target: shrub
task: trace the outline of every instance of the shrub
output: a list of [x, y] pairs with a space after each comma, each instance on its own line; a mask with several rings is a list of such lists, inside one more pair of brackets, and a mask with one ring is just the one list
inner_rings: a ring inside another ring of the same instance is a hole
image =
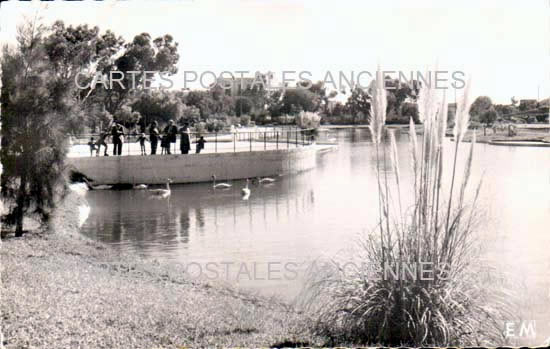
[[206, 132], [206, 122], [202, 122], [195, 123], [193, 128], [193, 132], [194, 132], [199, 136], [204, 133]]
[[250, 122], [250, 118], [251, 119], [249, 115], [241, 115], [240, 118], [240, 124], [243, 126], [248, 126]]
[[279, 123], [283, 125], [287, 125], [293, 123], [295, 120], [295, 116], [294, 116], [286, 114], [285, 115], [281, 115], [277, 117], [278, 124]]
[[[414, 176], [411, 189], [414, 193], [414, 200], [410, 209], [404, 210], [401, 196], [402, 184], [394, 134], [385, 130], [386, 99], [382, 76], [379, 71], [373, 93], [370, 127], [377, 162], [379, 222], [376, 231], [360, 238], [352, 258], [343, 258], [349, 262], [344, 269], [341, 263], [333, 263], [322, 273], [312, 279], [306, 304], [316, 319], [319, 333], [333, 339], [333, 343], [382, 344], [392, 346], [406, 346], [493, 345], [503, 338], [501, 327], [505, 319], [513, 319], [503, 293], [480, 278], [478, 258], [480, 247], [476, 243], [476, 205], [481, 183], [477, 187], [470, 205], [465, 202], [475, 145], [475, 135], [470, 147], [461, 182], [456, 175], [459, 145], [468, 127], [470, 102], [467, 85], [464, 95], [458, 106], [454, 131], [455, 145], [450, 189], [442, 186], [444, 150], [443, 143], [445, 135], [447, 115], [447, 105], [444, 95], [440, 98], [436, 90], [428, 86], [421, 90], [418, 98], [419, 116], [424, 128], [424, 138], [417, 140], [414, 123], [410, 119], [410, 158]], [[412, 264], [426, 263], [432, 267], [434, 277], [425, 279], [419, 275], [418, 268], [411, 273], [392, 278], [387, 277], [387, 270], [400, 270]], [[388, 133], [389, 146], [381, 141]], [[388, 174], [387, 168], [391, 168], [393, 174]]]
[[321, 118], [318, 113], [312, 112], [305, 112], [303, 111], [299, 113], [299, 114], [296, 118], [296, 125], [301, 128], [308, 129], [315, 129], [319, 127], [320, 125]]
[[252, 120], [258, 125], [262, 125], [270, 123], [272, 119], [268, 111], [264, 110], [260, 110], [253, 114]]
[[331, 124], [336, 124], [334, 125], [340, 124], [349, 125], [354, 123], [355, 121], [353, 116], [349, 114], [343, 114], [341, 115], [334, 115], [325, 117], [325, 120], [322, 121], [324, 121]]
[[225, 122], [221, 120], [209, 119], [208, 119], [205, 126], [207, 131], [210, 132], [218, 132], [224, 129], [225, 125]]

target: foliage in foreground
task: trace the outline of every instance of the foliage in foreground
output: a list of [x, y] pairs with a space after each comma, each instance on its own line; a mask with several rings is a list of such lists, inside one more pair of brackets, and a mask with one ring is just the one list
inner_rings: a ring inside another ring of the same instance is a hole
[[[478, 273], [480, 248], [476, 234], [476, 203], [481, 185], [479, 184], [469, 205], [465, 199], [470, 177], [475, 141], [471, 144], [461, 180], [457, 177], [460, 167], [457, 163], [460, 143], [468, 127], [470, 102], [467, 88], [458, 106], [454, 132], [455, 143], [451, 179], [443, 185], [444, 141], [447, 117], [447, 105], [444, 94], [438, 95], [436, 90], [428, 86], [422, 88], [418, 99], [419, 115], [424, 127], [424, 137], [418, 141], [412, 119], [410, 126], [410, 158], [414, 177], [412, 188], [403, 188], [394, 134], [388, 131], [389, 147], [384, 142], [387, 99], [382, 77], [378, 75], [373, 97], [370, 127], [377, 159], [378, 197], [380, 218], [377, 231], [361, 238], [351, 258], [331, 264], [321, 275], [314, 275], [306, 304], [316, 316], [320, 333], [332, 339], [332, 344], [347, 343], [420, 346], [429, 345], [445, 346], [449, 345], [494, 344], [503, 342], [502, 325], [505, 319], [512, 319], [505, 293], [495, 288]], [[414, 191], [414, 202], [410, 208], [404, 210], [401, 193], [406, 190]], [[390, 166], [391, 174], [385, 171]], [[427, 275], [423, 270], [431, 270]]]
[[46, 57], [43, 38], [44, 28], [35, 22], [19, 27], [17, 49], [3, 48], [1, 65], [2, 71], [2, 88], [1, 92], [2, 112], [2, 145], [0, 153], [3, 169], [1, 177], [1, 191], [3, 202], [7, 207], [7, 213], [2, 222], [15, 226], [16, 236], [21, 236], [23, 232], [23, 216], [28, 213], [45, 222], [50, 218], [57, 196], [62, 193], [62, 182], [65, 153], [65, 127], [73, 116], [77, 113], [70, 102], [68, 82], [51, 70], [50, 62]]

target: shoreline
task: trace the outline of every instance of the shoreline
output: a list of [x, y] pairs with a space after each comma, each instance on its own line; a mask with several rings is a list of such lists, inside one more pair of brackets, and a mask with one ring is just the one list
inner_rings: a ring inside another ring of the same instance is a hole
[[278, 300], [236, 290], [219, 283], [212, 283], [188, 279], [180, 267], [157, 261], [143, 260], [137, 256], [121, 253], [113, 247], [81, 236], [78, 232], [78, 202], [84, 199], [71, 191], [53, 221], [53, 232], [34, 232], [25, 234], [22, 238], [9, 238], [2, 241], [1, 249], [2, 305], [4, 346], [8, 348], [31, 347], [79, 347], [107, 348], [120, 347], [143, 348], [176, 348], [184, 346], [246, 346], [250, 347], [312, 345], [323, 344], [311, 332], [306, 318], [293, 307]]
[[[518, 143], [522, 142], [536, 142], [541, 143], [543, 147], [548, 143], [550, 143], [550, 137], [547, 133], [533, 132], [522, 132], [522, 134], [513, 136], [509, 136], [505, 134], [488, 134], [484, 136], [482, 130], [476, 130], [476, 143], [484, 143], [491, 144], [494, 142], [501, 142], [502, 144], [492, 144], [494, 145], [522, 146], [537, 146], [535, 145], [524, 145]], [[462, 141], [470, 143], [472, 139], [472, 132], [467, 132]], [[446, 136], [450, 138], [454, 143], [454, 139], [451, 133], [448, 132]], [[512, 143], [512, 144], [504, 144], [507, 142]], [[513, 143], [517, 142], [518, 144], [513, 144]]]

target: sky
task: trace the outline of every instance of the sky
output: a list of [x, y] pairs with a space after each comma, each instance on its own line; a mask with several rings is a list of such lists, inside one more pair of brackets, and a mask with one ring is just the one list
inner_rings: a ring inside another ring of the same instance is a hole
[[[17, 26], [25, 17], [40, 16], [46, 25], [60, 18], [67, 24], [100, 26], [101, 31], [109, 29], [129, 40], [139, 33], [148, 32], [154, 37], [170, 33], [179, 44], [179, 73], [172, 78], [175, 88], [198, 87], [195, 83], [185, 83], [184, 71], [195, 71], [199, 76], [206, 71], [223, 72], [249, 71], [274, 72], [276, 82], [281, 80], [283, 71], [309, 71], [311, 80], [323, 80], [328, 70], [336, 77], [340, 71], [348, 76], [364, 71], [375, 73], [378, 66], [385, 71], [401, 71], [406, 73], [429, 70], [460, 71], [471, 80], [473, 96], [487, 95], [496, 103], [509, 103], [511, 98], [549, 98], [550, 91], [550, 0], [489, 0], [479, 1], [415, 0], [358, 1], [288, 0], [135, 0], [131, 1], [39, 2], [2, 2], [0, 10], [0, 41], [14, 43]], [[286, 73], [292, 79], [297, 79], [297, 74]], [[212, 78], [205, 74], [205, 82]]]

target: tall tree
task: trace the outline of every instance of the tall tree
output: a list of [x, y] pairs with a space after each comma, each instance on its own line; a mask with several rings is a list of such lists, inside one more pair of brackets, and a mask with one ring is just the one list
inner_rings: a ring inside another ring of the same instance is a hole
[[493, 104], [490, 98], [486, 96], [480, 96], [476, 98], [476, 99], [472, 104], [470, 108], [469, 112], [473, 120], [480, 121], [479, 119], [483, 113], [491, 108]]
[[498, 114], [496, 110], [492, 105], [491, 107], [486, 110], [480, 115], [479, 120], [482, 123], [486, 124], [487, 127], [497, 120]]
[[1, 178], [1, 196], [9, 211], [3, 218], [4, 222], [15, 227], [16, 236], [23, 235], [23, 218], [25, 214], [33, 215], [44, 223], [48, 222], [58, 196], [62, 194], [64, 186], [63, 176], [67, 122], [77, 115], [76, 105], [72, 103], [71, 92], [71, 84], [52, 68], [53, 62], [48, 58], [43, 39], [46, 29], [35, 21], [27, 23], [18, 28], [17, 45], [15, 49], [4, 46], [1, 63], [2, 73], [2, 86], [0, 98], [2, 105], [2, 141], [0, 155], [3, 167]]
[[316, 83], [312, 83], [308, 90], [318, 96], [321, 105], [317, 108], [326, 115], [329, 113], [329, 101], [337, 95], [337, 91], [328, 92], [323, 81], [319, 81]]
[[314, 93], [308, 90], [300, 88], [293, 89], [287, 89], [284, 93], [282, 100], [282, 104], [281, 112], [285, 114], [290, 114], [297, 115], [299, 112], [304, 111], [312, 112], [317, 111], [320, 105], [320, 98]]
[[[101, 104], [103, 109], [114, 115], [122, 105], [131, 104], [137, 90], [144, 87], [151, 87], [149, 80], [155, 77], [151, 74], [145, 76], [142, 72], [149, 71], [165, 72], [169, 76], [176, 73], [179, 56], [177, 49], [178, 45], [170, 35], [165, 35], [154, 39], [147, 33], [137, 34], [131, 42], [125, 42], [123, 38], [108, 30], [100, 35], [98, 26], [91, 28], [85, 25], [74, 26], [67, 26], [61, 21], [57, 21], [51, 28], [51, 33], [45, 40], [45, 50], [51, 62], [54, 72], [75, 84], [75, 75], [83, 70], [88, 70], [88, 74], [78, 76], [79, 85], [84, 86], [89, 85], [97, 74], [102, 75], [102, 80], [107, 81], [112, 76], [114, 80], [122, 77], [121, 73], [110, 73], [116, 71], [124, 73], [124, 77], [120, 83], [114, 81], [112, 86], [108, 83], [108, 90], [100, 83], [81, 89], [74, 88], [74, 94], [81, 100], [86, 102], [83, 106], [92, 106], [96, 104]], [[136, 71], [140, 73], [130, 74], [128, 71]], [[96, 115], [92, 111], [87, 115]]]
[[391, 79], [387, 75], [385, 83], [387, 95], [387, 115], [388, 113], [387, 121], [402, 123], [408, 123], [411, 117], [413, 117], [414, 121], [418, 122], [417, 108], [413, 105], [419, 92], [420, 82], [417, 80], [412, 80], [407, 83], [402, 82], [398, 79]]
[[80, 133], [86, 124], [94, 129], [98, 126], [103, 125], [105, 108], [104, 103], [105, 94], [91, 94], [89, 90], [78, 89], [74, 78], [78, 77], [80, 86], [92, 82], [93, 75], [76, 75], [83, 71], [103, 71], [109, 67], [123, 48], [124, 40], [108, 30], [100, 36], [98, 27], [91, 28], [86, 25], [70, 26], [65, 26], [64, 22], [59, 20], [54, 23], [49, 29], [49, 34], [44, 40], [44, 50], [50, 62], [53, 72], [56, 76], [73, 84], [71, 95], [84, 111], [79, 119], [74, 124], [70, 125], [69, 132]]
[[252, 111], [253, 105], [249, 98], [243, 97], [238, 97], [235, 102], [235, 108], [236, 116], [246, 115], [250, 113]]
[[141, 113], [142, 119], [142, 128], [154, 121], [161, 123], [179, 119], [181, 116], [184, 105], [181, 99], [177, 97], [175, 93], [171, 91], [140, 91], [134, 100], [131, 105], [133, 111]]
[[283, 104], [284, 90], [278, 89], [279, 90], [272, 91], [267, 94], [266, 99], [266, 103], [268, 107], [268, 111], [271, 116], [274, 117], [278, 117], [282, 115]]
[[[134, 37], [133, 41], [125, 44], [121, 56], [117, 58], [113, 64], [107, 65], [102, 69], [106, 77], [112, 71], [128, 72], [133, 71], [140, 72], [135, 74], [125, 73], [121, 83], [122, 85], [114, 82], [112, 89], [96, 88], [103, 97], [106, 109], [110, 112], [114, 114], [118, 108], [128, 102], [131, 97], [135, 94], [137, 89], [151, 88], [151, 83], [152, 75], [145, 76], [144, 72], [148, 71], [165, 72], [170, 76], [177, 72], [177, 63], [179, 59], [179, 55], [177, 51], [177, 44], [169, 34], [152, 40], [151, 36], [147, 33], [143, 33]], [[123, 76], [117, 74], [113, 75], [118, 78]]]
[[359, 87], [355, 87], [352, 92], [345, 105], [347, 110], [352, 114], [354, 123], [359, 120], [368, 121], [370, 116], [371, 104], [371, 96], [363, 89]]

